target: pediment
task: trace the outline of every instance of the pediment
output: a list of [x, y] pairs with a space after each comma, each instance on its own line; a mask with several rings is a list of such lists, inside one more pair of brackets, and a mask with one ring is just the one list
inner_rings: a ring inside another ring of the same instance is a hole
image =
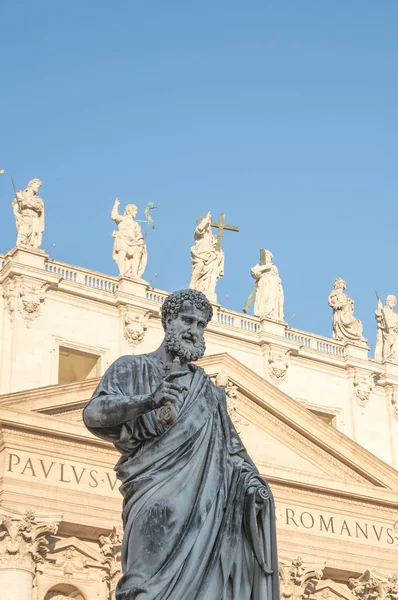
[[233, 400], [236, 425], [249, 453], [258, 466], [261, 472], [269, 478], [293, 481], [302, 484], [311, 484], [315, 482], [318, 487], [325, 488], [333, 486], [333, 482], [356, 486], [361, 485], [394, 490], [398, 489], [398, 472], [345, 435], [315, 415], [300, 403], [277, 388], [252, 371], [236, 359], [225, 353], [206, 357], [199, 363], [210, 376], [214, 377], [222, 371], [226, 372], [237, 393]]
[[[398, 488], [398, 472], [343, 434], [324, 422], [301, 404], [262, 378], [236, 359], [225, 353], [205, 357], [199, 363], [212, 378], [222, 371], [227, 372], [231, 383], [236, 389], [231, 415], [249, 453], [258, 466], [261, 473], [275, 481], [296, 482], [301, 485], [313, 484], [323, 488], [337, 487], [341, 483], [354, 486], [361, 485], [394, 490]], [[66, 385], [50, 386], [0, 397], [0, 405], [4, 408], [54, 417], [53, 422], [60, 419], [71, 422], [82, 430], [82, 435], [90, 435], [82, 425], [81, 412], [100, 380], [96, 378]]]
[[329, 579], [327, 580], [322, 580], [318, 583], [315, 591], [311, 597], [314, 600], [355, 600], [355, 597], [349, 589], [345, 585], [337, 583]]
[[60, 539], [55, 543], [54, 547], [48, 555], [47, 560], [57, 566], [66, 568], [70, 567], [76, 570], [83, 570], [84, 568], [100, 566], [103, 562], [103, 556], [99, 550], [97, 551], [74, 536], [68, 538]]

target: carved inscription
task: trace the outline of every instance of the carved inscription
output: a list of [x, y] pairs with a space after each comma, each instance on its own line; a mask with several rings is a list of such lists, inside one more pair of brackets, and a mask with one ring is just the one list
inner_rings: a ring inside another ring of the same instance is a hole
[[107, 494], [112, 493], [115, 497], [119, 497], [117, 479], [112, 469], [108, 470], [81, 463], [73, 463], [70, 461], [61, 461], [51, 457], [40, 456], [21, 451], [9, 451], [6, 455], [6, 459], [5, 468], [7, 473], [42, 482], [46, 481], [52, 484], [62, 487], [66, 486], [102, 494]]
[[305, 531], [324, 536], [330, 536], [355, 542], [359, 542], [382, 546], [392, 549], [394, 548], [398, 549], [398, 529], [394, 523], [378, 523], [342, 514], [333, 514], [297, 507], [284, 506], [279, 505], [277, 510], [279, 527], [291, 530], [298, 530]]

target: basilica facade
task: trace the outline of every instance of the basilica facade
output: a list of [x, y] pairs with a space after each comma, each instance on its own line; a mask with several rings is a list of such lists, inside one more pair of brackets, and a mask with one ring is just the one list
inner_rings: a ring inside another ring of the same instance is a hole
[[[379, 328], [377, 357], [372, 358], [343, 281], [337, 280], [328, 300], [333, 312], [333, 337], [328, 338], [291, 328], [283, 319], [283, 290], [271, 252], [263, 251], [259, 264], [253, 267], [255, 316], [228, 310], [217, 302], [215, 286], [222, 273], [223, 255], [208, 214], [198, 225], [192, 252], [193, 270], [191, 286], [206, 292], [215, 311], [206, 333], [207, 352], [200, 364], [217, 385], [225, 387], [230, 415], [249, 453], [272, 488], [276, 503], [281, 598], [323, 600], [398, 599], [398, 364], [394, 352], [393, 307], [380, 305], [376, 317]], [[23, 192], [12, 205], [21, 226], [16, 246], [0, 256], [0, 522], [0, 591], [3, 600], [113, 600], [120, 572], [121, 528], [121, 498], [113, 467], [119, 457], [111, 444], [93, 437], [82, 424], [82, 411], [108, 366], [121, 355], [146, 353], [155, 349], [163, 338], [160, 309], [169, 292], [151, 287], [140, 270], [147, 259], [142, 235], [134, 224], [138, 244], [125, 243], [125, 233], [136, 213], [133, 207], [120, 216], [114, 206], [113, 217], [118, 226], [113, 253], [121, 275], [114, 277], [51, 259], [37, 241], [43, 230], [34, 218], [41, 219], [44, 208], [36, 199], [37, 192]], [[201, 252], [214, 257], [214, 271], [200, 269]]]

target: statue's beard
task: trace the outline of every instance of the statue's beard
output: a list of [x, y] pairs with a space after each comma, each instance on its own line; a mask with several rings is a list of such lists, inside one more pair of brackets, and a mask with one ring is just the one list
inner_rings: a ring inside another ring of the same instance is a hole
[[169, 354], [173, 357], [173, 359], [178, 357], [182, 362], [188, 362], [195, 361], [203, 357], [205, 352], [206, 347], [205, 342], [203, 337], [198, 338], [196, 342], [191, 346], [185, 345], [182, 335], [176, 331], [172, 323], [167, 329], [165, 336], [164, 345]]

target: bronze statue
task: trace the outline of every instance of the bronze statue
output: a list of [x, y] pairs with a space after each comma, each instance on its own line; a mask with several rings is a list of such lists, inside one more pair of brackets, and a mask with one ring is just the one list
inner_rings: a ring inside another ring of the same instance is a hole
[[116, 600], [279, 600], [279, 588], [274, 507], [271, 491], [246, 452], [227, 412], [224, 388], [216, 386], [201, 368], [194, 364], [205, 352], [204, 331], [212, 316], [212, 308], [206, 297], [198, 290], [182, 290], [169, 295], [162, 307], [162, 322], [165, 332], [165, 339], [157, 350], [146, 355], [120, 357], [106, 372], [84, 412], [84, 421], [89, 430], [101, 438], [112, 441], [121, 455], [116, 467], [123, 497], [124, 537], [122, 551], [123, 574], [117, 586]]

